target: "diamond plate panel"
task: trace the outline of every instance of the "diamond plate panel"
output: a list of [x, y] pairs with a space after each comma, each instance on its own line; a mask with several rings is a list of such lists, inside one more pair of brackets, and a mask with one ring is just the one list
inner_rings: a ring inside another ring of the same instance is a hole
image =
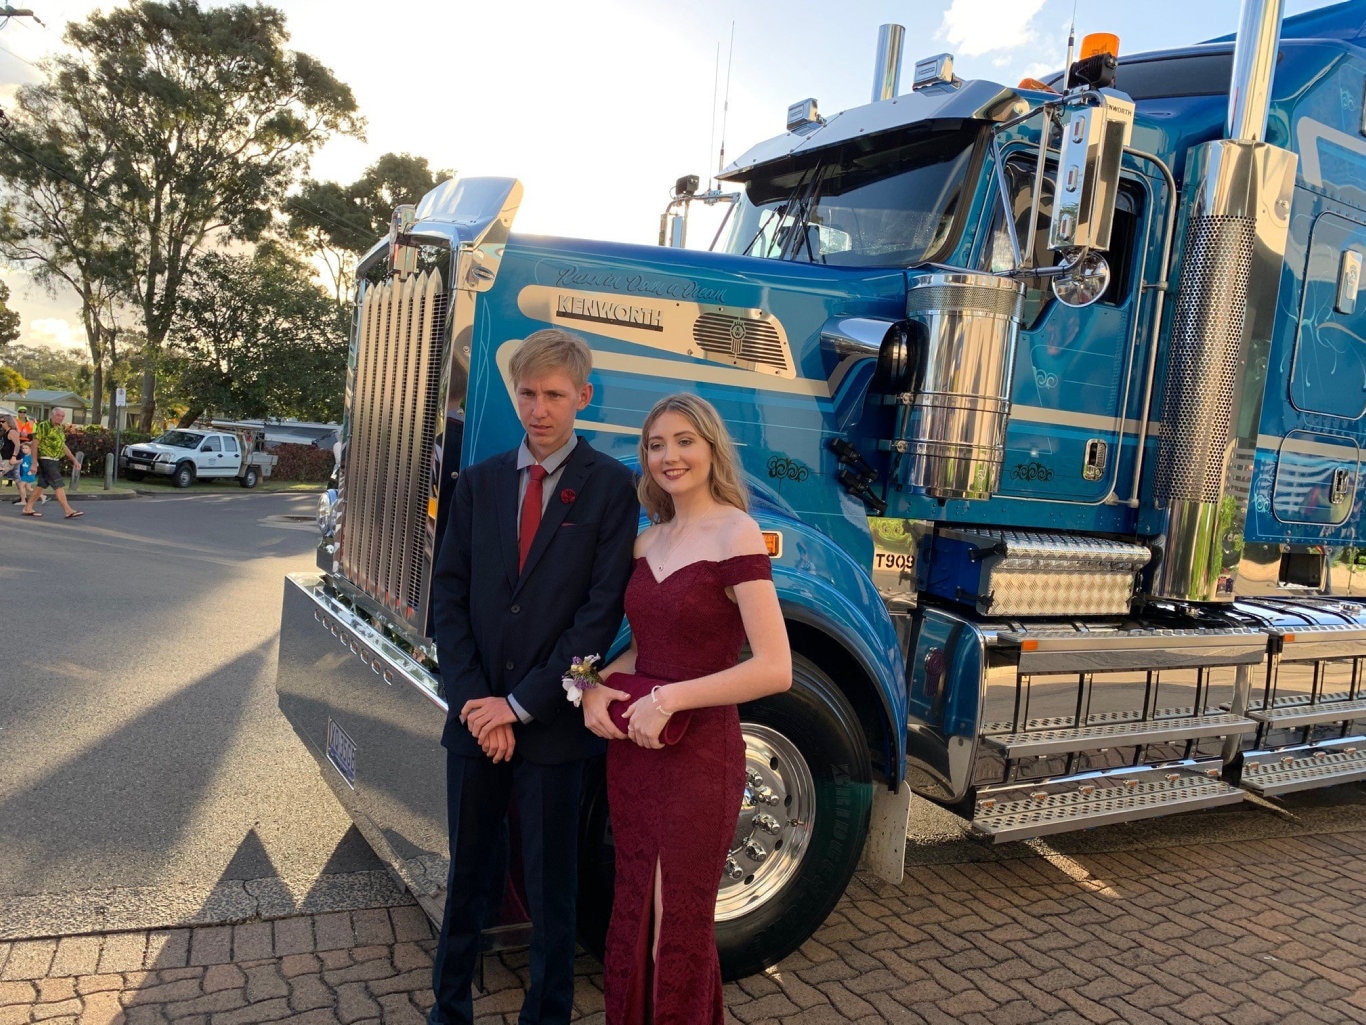
[[1110, 540], [1014, 531], [945, 530], [937, 537], [969, 546], [980, 560], [975, 590], [977, 610], [984, 615], [1003, 616], [1086, 615], [1124, 614], [1129, 610], [1137, 571], [1149, 562], [1150, 552], [1145, 546]]

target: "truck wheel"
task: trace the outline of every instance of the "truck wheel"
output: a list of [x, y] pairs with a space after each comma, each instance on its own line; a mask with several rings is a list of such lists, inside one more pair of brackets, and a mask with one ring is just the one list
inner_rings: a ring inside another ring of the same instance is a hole
[[172, 484], [178, 488], [188, 488], [195, 482], [195, 471], [193, 466], [189, 463], [181, 463], [176, 468], [171, 478]]
[[740, 707], [741, 723], [747, 750], [747, 784], [734, 843], [718, 895], [716, 935], [723, 976], [729, 980], [757, 973], [794, 951], [826, 920], [855, 872], [868, 829], [872, 799], [871, 769], [865, 740], [857, 715], [831, 678], [810, 660], [793, 653], [793, 686], [789, 691]]
[[[865, 741], [855, 712], [827, 674], [810, 661], [794, 653], [792, 690], [741, 707], [741, 725], [747, 748], [747, 783], [731, 854], [719, 886], [716, 916], [716, 937], [724, 979], [731, 980], [758, 972], [795, 950], [824, 922], [854, 874], [868, 829], [872, 796], [871, 772]], [[607, 822], [605, 776], [590, 771], [585, 780], [580, 857], [580, 939], [588, 949], [601, 956], [611, 904], [614, 854]]]
[[257, 467], [253, 466], [249, 466], [244, 472], [240, 479], [241, 487], [248, 489], [255, 488], [259, 481], [259, 471]]

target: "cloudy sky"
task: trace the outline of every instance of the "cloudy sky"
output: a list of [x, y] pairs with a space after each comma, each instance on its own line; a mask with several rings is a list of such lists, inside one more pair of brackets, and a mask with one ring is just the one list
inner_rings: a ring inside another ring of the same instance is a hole
[[[504, 0], [488, 4], [457, 0], [274, 0], [287, 15], [292, 48], [312, 54], [352, 87], [368, 125], [366, 141], [337, 140], [320, 153], [312, 166], [315, 177], [350, 181], [384, 151], [407, 151], [462, 174], [493, 174], [520, 177], [527, 190], [516, 228], [531, 232], [652, 243], [671, 183], [683, 173], [713, 174], [723, 140], [727, 161], [765, 137], [781, 133], [787, 104], [813, 95], [826, 115], [870, 100], [878, 25], [904, 24], [903, 88], [915, 59], [943, 51], [955, 53], [959, 76], [1008, 82], [1061, 67], [1074, 8], [1078, 38], [1090, 31], [1116, 32], [1126, 53], [1183, 45], [1235, 30], [1240, 0], [1159, 0], [1119, 4], [1049, 0], [695, 0]], [[36, 80], [41, 59], [61, 46], [65, 24], [118, 4], [68, 0], [10, 0], [42, 19], [14, 18], [0, 26], [0, 108], [19, 85]], [[25, 343], [85, 343], [65, 297], [45, 297], [17, 270], [0, 268], [24, 319]], [[1284, 0], [1288, 15], [1324, 5], [1323, 0]]]

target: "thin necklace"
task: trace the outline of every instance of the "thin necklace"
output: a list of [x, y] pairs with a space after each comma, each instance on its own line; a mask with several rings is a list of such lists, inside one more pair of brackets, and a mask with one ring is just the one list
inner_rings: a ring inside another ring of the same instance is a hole
[[667, 549], [660, 555], [659, 560], [656, 564], [656, 572], [662, 572], [670, 557], [678, 548], [683, 540], [692, 529], [713, 517], [714, 513], [710, 513], [682, 528]]

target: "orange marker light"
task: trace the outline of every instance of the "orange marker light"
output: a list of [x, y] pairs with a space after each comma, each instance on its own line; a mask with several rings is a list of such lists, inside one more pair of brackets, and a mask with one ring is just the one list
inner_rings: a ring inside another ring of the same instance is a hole
[[1038, 650], [1039, 644], [1038, 640], [1034, 639], [1026, 639], [1021, 642], [1020, 648], [1022, 652], [1030, 652]]
[[782, 541], [782, 534], [778, 531], [763, 531], [762, 535], [764, 539], [768, 555], [772, 558], [776, 559], [781, 557], [783, 548]]
[[1090, 33], [1083, 38], [1080, 54], [1081, 60], [1103, 53], [1107, 53], [1116, 58], [1119, 54], [1119, 37], [1111, 33]]

